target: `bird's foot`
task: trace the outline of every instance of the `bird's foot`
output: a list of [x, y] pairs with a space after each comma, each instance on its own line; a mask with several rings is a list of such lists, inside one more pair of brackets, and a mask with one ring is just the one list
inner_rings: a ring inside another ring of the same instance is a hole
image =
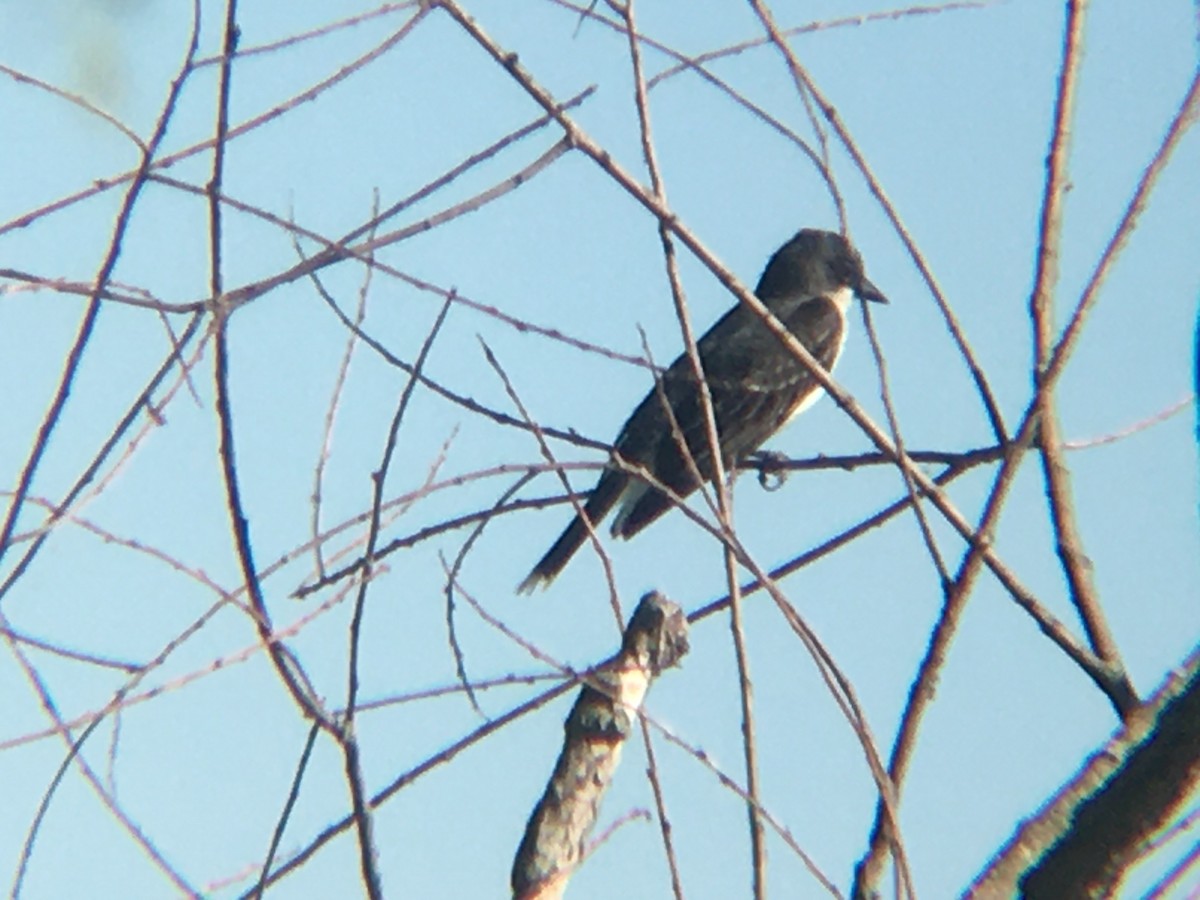
[[776, 451], [762, 450], [751, 455], [748, 461], [757, 467], [759, 484], [764, 490], [771, 491], [778, 490], [786, 480], [788, 472], [786, 465], [790, 460], [787, 455]]

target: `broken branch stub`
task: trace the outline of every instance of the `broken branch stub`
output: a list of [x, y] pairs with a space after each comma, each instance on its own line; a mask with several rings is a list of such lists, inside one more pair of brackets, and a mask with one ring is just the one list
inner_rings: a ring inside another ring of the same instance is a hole
[[620, 753], [652, 680], [664, 669], [675, 665], [688, 651], [687, 621], [680, 607], [656, 591], [643, 596], [626, 629], [620, 653], [589, 676], [564, 724], [564, 745], [543, 796], [530, 817], [512, 869], [511, 882], [514, 900], [551, 900], [562, 895], [570, 875], [585, 855], [585, 842], [597, 818], [600, 804], [619, 762]]

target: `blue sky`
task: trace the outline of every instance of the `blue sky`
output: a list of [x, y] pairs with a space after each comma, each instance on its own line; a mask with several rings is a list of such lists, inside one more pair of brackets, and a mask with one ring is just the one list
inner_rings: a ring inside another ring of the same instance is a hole
[[[1026, 0], [824, 28], [794, 37], [791, 45], [850, 131], [934, 272], [982, 365], [1011, 428], [1031, 397], [1029, 296], [1062, 30], [1061, 5]], [[515, 327], [484, 307], [625, 355], [671, 360], [682, 346], [653, 219], [580, 152], [571, 152], [498, 201], [379, 251], [380, 262], [480, 305], [454, 305], [428, 359], [430, 377], [493, 408], [516, 414], [479, 341], [491, 347], [530, 413], [546, 425], [609, 441], [651, 384], [644, 368]], [[986, 573], [975, 588], [904, 789], [903, 827], [919, 894], [949, 897], [1118, 724], [1107, 702]], [[171, 689], [104, 721], [83, 751], [131, 816], [197, 891], [263, 859], [307, 731], [243, 616], [224, 609], [139, 686]], [[396, 46], [342, 82], [228, 143], [225, 194], [333, 239], [368, 219], [375, 190], [386, 207], [541, 113], [447, 16], [433, 12]], [[1195, 420], [1191, 406], [1160, 424], [1068, 455], [1082, 536], [1106, 613], [1137, 689], [1147, 692], [1196, 645], [1200, 591]], [[1064, 434], [1076, 442], [1117, 433], [1187, 398], [1194, 387], [1200, 142], [1185, 138], [1102, 292], [1057, 393]], [[1197, 68], [1197, 6], [1166, 0], [1148, 5], [1095, 3], [1087, 18], [1056, 311], [1065, 322]], [[347, 333], [304, 279], [259, 296], [230, 322], [231, 386], [239, 473], [258, 565], [266, 567], [310, 538], [314, 466]], [[753, 284], [771, 252], [800, 227], [837, 227], [830, 197], [799, 150], [700, 78], [680, 73], [651, 91], [654, 136], [672, 209], [744, 283]], [[509, 726], [401, 791], [378, 811], [376, 835], [387, 896], [503, 897], [513, 848], [557, 754], [565, 699]], [[746, 606], [766, 805], [843, 891], [864, 845], [876, 798], [860, 749], [801, 647], [764, 596]], [[20, 217], [136, 165], [136, 149], [110, 125], [0, 72], [0, 268], [87, 282], [100, 266], [124, 192], [110, 188], [16, 228]], [[782, 588], [852, 680], [885, 756], [942, 596], [911, 514], [782, 581]], [[12, 629], [62, 647], [145, 664], [218, 599], [198, 579], [77, 525], [60, 525], [0, 604]], [[229, 591], [240, 585], [219, 472], [210, 346], [192, 374], [145, 436], [78, 516], [191, 567]], [[85, 96], [146, 138], [184, 54], [190, 10], [161, 0], [0, 2], [0, 64]], [[873, 312], [905, 441], [911, 449], [967, 450], [990, 442], [988, 422], [924, 281], [844, 150], [831, 151], [855, 241], [891, 305]], [[466, 557], [461, 582], [489, 611], [556, 660], [583, 667], [611, 653], [618, 641], [597, 556], [582, 552], [548, 593], [525, 599], [511, 592], [568, 518], [562, 505], [497, 518]], [[626, 40], [547, 1], [468, 3], [481, 25], [560, 99], [597, 85], [573, 118], [644, 182]], [[432, 477], [450, 480], [386, 528], [384, 541], [492, 505], [518, 476], [472, 473], [541, 461], [535, 439], [419, 390], [401, 428], [386, 493], [416, 492]], [[467, 534], [459, 531], [391, 555], [367, 597], [362, 696], [384, 699], [454, 682], [439, 554], [453, 560]], [[155, 311], [107, 303], [30, 493], [60, 499], [170, 349]], [[74, 769], [54, 797], [25, 878], [24, 896], [167, 897], [175, 892]], [[0, 279], [1, 490], [15, 486], [83, 312], [80, 298]], [[774, 493], [743, 477], [735, 491], [738, 533], [759, 562], [773, 566], [837, 533], [903, 493], [895, 469], [795, 473]], [[657, 747], [687, 897], [745, 896], [749, 879], [744, 806], [691, 757], [668, 744]], [[139, 198], [113, 279], [183, 305], [209, 296], [208, 217], [202, 196], [151, 183]], [[650, 694], [651, 716], [742, 779], [737, 673], [726, 619], [714, 616], [694, 627], [692, 654]], [[323, 493], [326, 527], [364, 511], [405, 376], [360, 344], [339, 406]], [[61, 740], [21, 740], [49, 722], [10, 648], [0, 658], [0, 694], [5, 700], [0, 856], [15, 874], [21, 844], [64, 751]], [[607, 543], [625, 611], [653, 586], [692, 610], [724, 593], [722, 550], [678, 512], [628, 544]], [[239, 124], [326, 78], [400, 28], [411, 13], [403, 8], [325, 36], [236, 61], [230, 120]], [[392, 704], [358, 718], [368, 787], [381, 787], [482, 722], [461, 695]], [[1048, 527], [1040, 470], [1029, 458], [1000, 524], [997, 551], [1048, 608], [1078, 631]], [[690, 55], [762, 35], [749, 4], [675, 1], [638, 4], [641, 32]], [[617, 877], [638, 897], [670, 895], [656, 826], [625, 824], [573, 881], [572, 898], [607, 897]], [[378, 271], [371, 280], [364, 328], [394, 354], [413, 360], [441, 305], [436, 295]], [[711, 63], [711, 71], [809, 140], [812, 131], [780, 54], [761, 46]], [[230, 289], [296, 264], [287, 230], [226, 209], [222, 276]], [[345, 696], [347, 601], [302, 628], [289, 644], [331, 707]], [[339, 755], [320, 741], [281, 852], [299, 848], [348, 808]], [[504, 151], [383, 227], [411, 225], [511, 177], [559, 139], [550, 127]], [[101, 708], [128, 679], [117, 671], [28, 650], [64, 718]], [[240, 6], [241, 48], [252, 49], [373, 8], [344, 3]], [[799, 458], [870, 449], [854, 422], [826, 400], [768, 444]], [[458, 632], [473, 678], [546, 671], [523, 650], [460, 605]], [[348, 895], [358, 883], [353, 839], [343, 835], [277, 888], [279, 897]], [[212, 136], [216, 66], [190, 75], [162, 148], [168, 154]], [[872, 356], [858, 316], [836, 376], [877, 422], [885, 421]], [[278, 626], [302, 620], [334, 595], [290, 598], [312, 569], [311, 551], [263, 581]], [[680, 259], [692, 322], [705, 329], [734, 301], [686, 251]], [[600, 824], [652, 803], [640, 741], [628, 751]], [[768, 880], [774, 896], [822, 896], [798, 859], [773, 836]], [[784, 27], [889, 8], [830, 2], [774, 9]], [[974, 521], [995, 472], [986, 466], [954, 483], [949, 497]], [[322, 272], [322, 283], [345, 310], [356, 304], [364, 269], [345, 263]], [[541, 688], [517, 685], [482, 694], [483, 712], [497, 716]], [[202, 188], [213, 164], [202, 152], [164, 172]], [[201, 57], [218, 50], [223, 8], [204, 3]], [[963, 546], [936, 516], [933, 529], [953, 570]], [[604, 454], [558, 442], [560, 461], [600, 463]], [[522, 497], [561, 493], [556, 478], [543, 474]], [[212, 896], [236, 896], [250, 884], [236, 878]], [[27, 542], [0, 559], [5, 579]], [[43, 520], [25, 509], [18, 532]], [[668, 64], [646, 49], [648, 72]], [[585, 491], [595, 470], [570, 476]]]

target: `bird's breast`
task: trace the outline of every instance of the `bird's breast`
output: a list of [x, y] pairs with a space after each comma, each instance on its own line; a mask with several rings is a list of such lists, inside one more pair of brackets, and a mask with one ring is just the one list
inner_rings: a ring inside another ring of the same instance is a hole
[[[833, 371], [843, 351], [848, 331], [847, 327], [846, 314], [853, 299], [853, 291], [847, 286], [808, 303], [823, 306], [833, 333], [824, 335], [825, 340], [821, 340], [817, 333], [799, 327], [793, 332], [829, 373]], [[809, 389], [798, 392], [794, 406], [782, 421], [785, 425], [807, 410], [826, 393], [812, 375], [808, 374], [804, 381]]]

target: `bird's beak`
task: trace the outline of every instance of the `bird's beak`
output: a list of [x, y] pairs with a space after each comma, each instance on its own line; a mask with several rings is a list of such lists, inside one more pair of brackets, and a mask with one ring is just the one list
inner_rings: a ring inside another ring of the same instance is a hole
[[858, 286], [856, 293], [859, 298], [865, 301], [870, 301], [888, 304], [889, 302], [885, 295], [868, 279], [864, 277]]

